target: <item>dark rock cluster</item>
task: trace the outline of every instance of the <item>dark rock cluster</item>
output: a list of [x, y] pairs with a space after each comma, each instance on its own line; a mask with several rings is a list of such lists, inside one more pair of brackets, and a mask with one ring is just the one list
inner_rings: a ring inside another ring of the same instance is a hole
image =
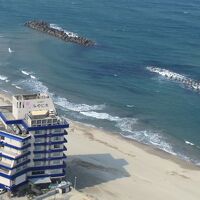
[[86, 38], [71, 34], [69, 34], [63, 30], [61, 30], [51, 27], [50, 24], [44, 21], [29, 21], [25, 23], [25, 27], [26, 26], [30, 28], [34, 29], [38, 31], [43, 32], [56, 37], [65, 41], [66, 42], [71, 42], [79, 44], [88, 47], [86, 46], [91, 46], [95, 45], [95, 42]]

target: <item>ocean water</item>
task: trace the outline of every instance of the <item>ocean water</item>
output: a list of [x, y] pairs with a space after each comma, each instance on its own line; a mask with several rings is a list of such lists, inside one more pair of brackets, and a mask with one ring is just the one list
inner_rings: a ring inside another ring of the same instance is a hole
[[[196, 164], [200, 164], [200, 93], [187, 87], [179, 82], [174, 81], [148, 70], [147, 66], [156, 66], [160, 69], [165, 69], [199, 82], [200, 76], [200, 25], [199, 21], [200, 15], [200, 2], [196, 0], [182, 0], [178, 1], [172, 0], [127, 0], [111, 1], [103, 0], [99, 1], [89, 0], [60, 0], [56, 1], [48, 0], [22, 1], [8, 0], [0, 0], [0, 89], [5, 92], [14, 94], [28, 92], [49, 92], [52, 96], [61, 115], [76, 120], [109, 130], [128, 138], [153, 146]], [[87, 48], [71, 43], [67, 43], [55, 38], [24, 27], [25, 22], [33, 19], [45, 20], [64, 29], [92, 39], [96, 42], [95, 47]]]

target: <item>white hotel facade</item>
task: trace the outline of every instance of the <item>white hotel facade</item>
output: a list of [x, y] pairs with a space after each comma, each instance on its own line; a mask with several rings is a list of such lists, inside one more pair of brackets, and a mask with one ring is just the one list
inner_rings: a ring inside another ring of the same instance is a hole
[[12, 106], [0, 107], [0, 188], [6, 189], [10, 191], [15, 191], [19, 187], [30, 182], [35, 183], [50, 182], [54, 179], [59, 179], [65, 177], [65, 172], [66, 166], [65, 162], [66, 158], [64, 151], [66, 151], [64, 143], [66, 143], [65, 135], [67, 135], [66, 127], [67, 129], [69, 127], [68, 123], [57, 115], [52, 99], [47, 94], [35, 94], [31, 95], [17, 95], [12, 97]]

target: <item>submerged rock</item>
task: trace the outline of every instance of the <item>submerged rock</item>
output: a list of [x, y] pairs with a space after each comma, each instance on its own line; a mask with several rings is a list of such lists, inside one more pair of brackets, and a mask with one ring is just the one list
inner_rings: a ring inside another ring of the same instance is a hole
[[95, 42], [86, 38], [82, 37], [79, 36], [71, 32], [67, 32], [60, 28], [57, 28], [52, 26], [48, 23], [44, 21], [29, 21], [25, 23], [25, 27], [26, 26], [30, 28], [34, 29], [38, 31], [43, 32], [56, 37], [65, 41], [66, 42], [71, 42], [79, 44], [85, 46], [91, 46], [95, 45]]

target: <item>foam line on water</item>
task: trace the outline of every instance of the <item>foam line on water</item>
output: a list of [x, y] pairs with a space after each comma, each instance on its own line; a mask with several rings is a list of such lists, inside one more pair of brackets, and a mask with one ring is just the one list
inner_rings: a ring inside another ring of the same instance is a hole
[[61, 97], [55, 97], [54, 100], [55, 104], [56, 104], [63, 108], [64, 109], [70, 110], [78, 112], [81, 112], [93, 110], [101, 110], [105, 108], [105, 105], [103, 104], [99, 105], [95, 105], [81, 104], [76, 104], [69, 101], [65, 98]]
[[49, 93], [49, 90], [47, 86], [46, 86], [40, 81], [36, 79], [29, 78], [27, 79], [21, 80], [16, 83], [18, 85], [23, 88], [27, 90], [30, 90], [34, 92]]
[[185, 140], [185, 143], [189, 145], [194, 146], [194, 144], [192, 142]]
[[21, 70], [21, 73], [27, 76], [30, 76], [31, 79], [36, 79], [36, 76], [32, 74], [35, 74], [33, 72], [29, 72], [24, 70]]
[[9, 82], [8, 77], [4, 76], [5, 75], [0, 75], [0, 79], [1, 81], [5, 81], [6, 83]]
[[28, 72], [24, 70], [21, 70], [21, 73], [28, 76], [32, 73], [30, 72]]
[[10, 84], [17, 89], [21, 90], [22, 88], [16, 84], [14, 83]]

